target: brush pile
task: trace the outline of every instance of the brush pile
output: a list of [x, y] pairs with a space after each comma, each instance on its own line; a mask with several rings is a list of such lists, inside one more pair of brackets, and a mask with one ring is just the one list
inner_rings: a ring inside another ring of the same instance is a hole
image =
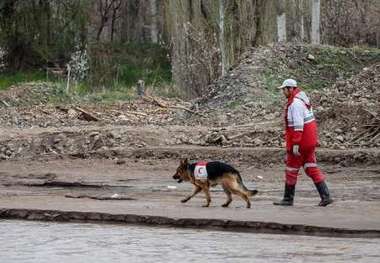
[[318, 116], [321, 124], [322, 135], [331, 145], [339, 148], [350, 147], [380, 147], [380, 62], [369, 67], [364, 68], [359, 74], [346, 81], [339, 81], [331, 88], [327, 88], [321, 91], [312, 93], [313, 100], [317, 105]]

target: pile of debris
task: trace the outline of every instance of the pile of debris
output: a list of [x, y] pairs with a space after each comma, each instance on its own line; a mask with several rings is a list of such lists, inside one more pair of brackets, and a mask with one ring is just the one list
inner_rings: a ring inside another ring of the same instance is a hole
[[[232, 69], [223, 77], [211, 85], [205, 95], [192, 101], [186, 101], [176, 98], [163, 98], [151, 96], [142, 96], [130, 101], [116, 102], [112, 104], [99, 104], [78, 102], [47, 104], [54, 93], [58, 99], [64, 97], [63, 91], [52, 84], [40, 83], [15, 87], [0, 93], [0, 120], [2, 127], [17, 128], [28, 128], [32, 127], [47, 128], [76, 127], [99, 132], [105, 138], [111, 137], [103, 134], [119, 126], [146, 127], [146, 131], [162, 126], [168, 131], [174, 127], [183, 127], [184, 132], [171, 131], [162, 141], [168, 142], [167, 145], [180, 144], [212, 145], [242, 147], [278, 147], [283, 145], [283, 117], [284, 97], [275, 88], [286, 78], [295, 77], [308, 92], [308, 87], [315, 87], [315, 81], [322, 80], [316, 90], [309, 93], [320, 127], [320, 142], [322, 147], [343, 149], [358, 147], [380, 147], [380, 55], [352, 54], [353, 50], [347, 49], [327, 48], [297, 45], [287, 46], [280, 45], [272, 47], [253, 48], [244, 55], [239, 65]], [[348, 69], [332, 65], [336, 60], [323, 61], [330, 55], [340, 58], [344, 61], [360, 60], [355, 67], [342, 63]], [[133, 138], [126, 140], [117, 138], [114, 142], [103, 139], [103, 146], [111, 147], [122, 144], [131, 145]], [[86, 141], [85, 136], [78, 136], [77, 146]], [[372, 60], [376, 62], [360, 71], [358, 65], [369, 65]], [[84, 144], [86, 150], [94, 150], [91, 144]], [[4, 147], [3, 153], [9, 155], [9, 149]], [[350, 73], [352, 77], [345, 80]], [[124, 138], [127, 131], [120, 137]], [[17, 152], [17, 147], [11, 148]]]
[[321, 125], [322, 135], [328, 146], [337, 147], [342, 149], [356, 147], [380, 147], [380, 62], [369, 67], [365, 67], [359, 74], [346, 81], [339, 81], [331, 88], [327, 88], [321, 91], [315, 92], [312, 95], [317, 105], [316, 109]]
[[[51, 83], [41, 82], [37, 82], [35, 83], [27, 83], [20, 85], [15, 85], [8, 88], [7, 90], [0, 92], [0, 107], [21, 107], [37, 105], [45, 105], [50, 102], [51, 98], [60, 99], [67, 101], [68, 98], [65, 94], [65, 90], [61, 87], [57, 85], [52, 85]], [[53, 102], [59, 102], [58, 100]]]
[[[320, 143], [322, 147], [337, 149], [380, 147], [380, 62], [363, 69], [360, 73], [345, 81], [337, 81], [333, 86], [308, 93], [312, 101], [319, 126]], [[257, 103], [243, 105], [234, 109], [215, 110], [213, 123], [216, 127], [203, 137], [206, 144], [230, 146], [245, 146], [249, 147], [266, 146], [281, 146], [283, 142], [282, 122], [283, 102], [278, 101], [277, 103], [269, 103], [261, 105]], [[211, 112], [207, 113], [212, 116]]]
[[267, 105], [271, 103], [277, 103], [280, 97], [275, 93], [275, 88], [279, 86], [285, 78], [293, 78], [297, 80], [304, 89], [315, 89], [330, 88], [336, 81], [347, 79], [352, 76], [358, 74], [364, 65], [380, 62], [380, 52], [365, 50], [359, 50], [329, 47], [327, 46], [322, 47], [309, 45], [295, 44], [290, 45], [280, 44], [274, 44], [276, 45], [252, 48], [244, 53], [238, 65], [230, 70], [225, 76], [217, 80], [209, 86], [202, 97], [198, 99], [197, 103], [203, 107], [211, 109], [220, 108], [227, 109], [235, 105], [243, 105], [257, 103], [263, 103]]
[[[320, 141], [322, 147], [342, 149], [357, 147], [379, 147], [379, 94], [380, 90], [379, 75], [380, 52], [370, 54], [368, 50], [341, 49], [330, 47], [322, 48], [315, 46], [291, 45], [278, 45], [271, 47], [253, 48], [245, 54], [239, 65], [209, 87], [209, 92], [194, 102], [209, 118], [202, 123], [216, 127], [205, 136], [205, 143], [229, 146], [280, 146], [283, 141], [282, 128], [282, 119], [284, 100], [281, 93], [275, 91], [275, 87], [279, 86], [282, 80], [291, 77], [297, 79], [306, 90], [313, 88], [315, 92], [308, 92], [313, 104], [320, 127]], [[364, 64], [374, 64], [365, 68], [359, 67]]]
[[178, 99], [161, 98], [149, 96], [143, 96], [131, 101], [126, 101], [116, 102], [112, 104], [97, 104], [89, 102], [78, 101], [78, 99], [70, 96], [63, 91], [56, 90], [58, 87], [52, 83], [28, 83], [18, 86], [14, 86], [5, 91], [0, 91], [0, 122], [3, 127], [11, 127], [24, 128], [39, 127], [43, 128], [56, 127], [86, 126], [91, 125], [102, 126], [110, 124], [115, 125], [125, 125], [134, 126], [151, 125], [180, 124], [189, 115], [202, 116], [202, 114], [196, 111], [191, 109], [191, 103]]

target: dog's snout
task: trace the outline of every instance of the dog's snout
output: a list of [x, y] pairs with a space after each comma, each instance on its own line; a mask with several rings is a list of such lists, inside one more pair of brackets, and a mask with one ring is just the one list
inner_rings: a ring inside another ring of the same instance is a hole
[[180, 178], [178, 174], [174, 174], [173, 177], [173, 179], [179, 179]]

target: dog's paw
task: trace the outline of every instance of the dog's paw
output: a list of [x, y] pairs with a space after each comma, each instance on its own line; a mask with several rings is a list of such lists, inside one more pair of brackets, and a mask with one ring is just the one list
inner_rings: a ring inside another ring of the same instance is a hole
[[190, 199], [186, 198], [184, 199], [183, 200], [182, 198], [181, 203], [185, 203]]
[[202, 205], [202, 207], [209, 207], [209, 204], [204, 204], [206, 205]]
[[230, 205], [227, 203], [220, 205], [223, 207], [228, 207]]

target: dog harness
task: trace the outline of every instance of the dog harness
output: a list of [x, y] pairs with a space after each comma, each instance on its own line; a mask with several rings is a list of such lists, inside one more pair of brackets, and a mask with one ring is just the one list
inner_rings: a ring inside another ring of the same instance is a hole
[[196, 180], [203, 180], [203, 181], [207, 180], [208, 176], [207, 170], [206, 165], [207, 167], [207, 162], [204, 162], [200, 161], [202, 162], [197, 162], [194, 171], [194, 176]]

